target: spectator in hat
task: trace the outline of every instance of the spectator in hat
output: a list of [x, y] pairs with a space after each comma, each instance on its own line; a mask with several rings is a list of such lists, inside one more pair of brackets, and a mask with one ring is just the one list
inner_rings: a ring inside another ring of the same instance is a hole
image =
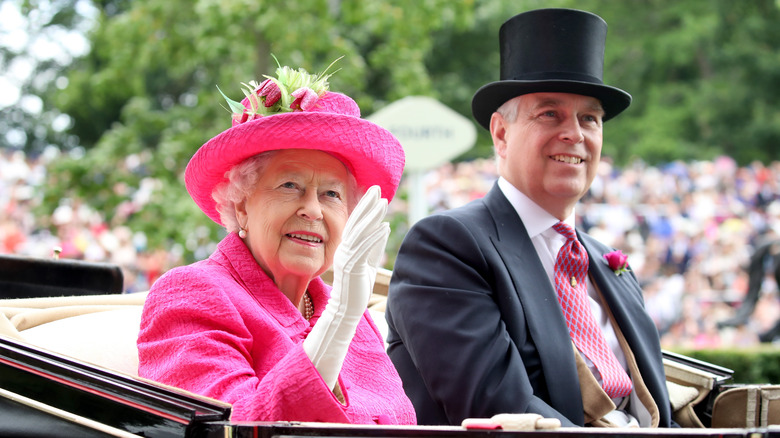
[[[402, 388], [400, 378], [386, 354], [382, 337], [366, 308], [390, 229], [382, 217], [399, 184], [404, 164], [404, 151], [392, 133], [361, 118], [358, 106], [350, 97], [328, 90], [328, 76], [280, 66], [276, 76], [258, 84], [251, 82], [241, 103], [227, 99], [233, 114], [233, 126], [205, 143], [193, 156], [185, 171], [185, 187], [200, 209], [229, 232], [208, 259], [170, 270], [154, 283], [145, 302], [138, 342], [140, 376], [233, 404], [232, 421], [305, 421], [372, 424], [415, 424], [415, 413]], [[332, 265], [334, 278], [332, 289], [319, 277]]]
[[484, 418], [503, 413], [533, 413], [560, 420], [563, 426], [617, 426], [670, 427], [670, 407], [657, 329], [644, 307], [642, 291], [623, 254], [575, 229], [575, 205], [587, 192], [597, 172], [601, 152], [603, 124], [625, 110], [632, 100], [627, 92], [603, 83], [602, 74], [607, 25], [599, 16], [587, 12], [564, 9], [543, 9], [522, 13], [506, 21], [500, 29], [501, 80], [482, 86], [473, 97], [472, 108], [475, 120], [492, 134], [499, 179], [487, 195], [462, 207], [430, 216], [416, 223], [405, 237], [395, 263], [387, 307], [389, 355], [399, 372], [420, 424], [459, 424], [468, 417]]

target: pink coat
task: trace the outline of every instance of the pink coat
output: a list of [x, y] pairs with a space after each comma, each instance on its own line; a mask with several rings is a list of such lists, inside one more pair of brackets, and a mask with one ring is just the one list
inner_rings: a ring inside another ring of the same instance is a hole
[[[403, 390], [400, 378], [385, 352], [383, 338], [367, 312], [359, 323], [339, 376], [339, 381], [345, 397], [345, 404], [341, 403], [327, 387], [302, 348], [302, 342], [312, 328], [310, 324], [262, 270], [239, 237], [231, 232], [218, 246], [209, 259], [169, 271], [153, 285], [145, 303], [138, 342], [140, 376], [232, 404], [232, 421], [307, 421], [368, 424], [414, 424], [416, 419], [413, 407]], [[331, 288], [316, 277], [308, 286], [316, 311], [310, 323], [315, 324], [327, 302]]]

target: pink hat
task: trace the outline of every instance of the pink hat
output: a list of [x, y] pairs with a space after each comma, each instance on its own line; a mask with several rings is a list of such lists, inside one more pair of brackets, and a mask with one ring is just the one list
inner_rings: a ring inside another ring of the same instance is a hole
[[[192, 157], [185, 171], [185, 185], [190, 195], [202, 211], [215, 222], [222, 224], [212, 194], [216, 186], [227, 180], [225, 173], [245, 159], [266, 151], [288, 149], [309, 149], [327, 152], [342, 161], [356, 179], [358, 186], [365, 189], [373, 185], [380, 185], [382, 196], [391, 202], [399, 185], [405, 162], [405, 155], [400, 143], [389, 131], [360, 117], [360, 110], [354, 100], [343, 94], [327, 91], [327, 79], [330, 75], [310, 75], [304, 71], [281, 67], [277, 70], [278, 78], [269, 78], [258, 86], [254, 81], [247, 85], [246, 98], [240, 103], [227, 99], [233, 113], [233, 126], [205, 143]], [[288, 89], [296, 90], [288, 94]]]

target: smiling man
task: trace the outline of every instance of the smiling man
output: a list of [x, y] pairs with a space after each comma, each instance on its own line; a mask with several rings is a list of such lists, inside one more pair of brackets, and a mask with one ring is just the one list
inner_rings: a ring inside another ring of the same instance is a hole
[[481, 87], [471, 102], [475, 119], [491, 133], [500, 178], [487, 196], [465, 206], [422, 219], [408, 232], [395, 263], [386, 314], [389, 326], [388, 351], [422, 424], [459, 424], [468, 417], [488, 417], [503, 413], [533, 413], [558, 420], [565, 426], [667, 427], [672, 425], [658, 332], [644, 308], [642, 293], [636, 278], [616, 251], [575, 230], [575, 206], [590, 187], [600, 162], [604, 123], [628, 107], [632, 96], [601, 81], [607, 25], [600, 17], [587, 12], [564, 9], [541, 9], [520, 14], [505, 22], [500, 31], [501, 79]]

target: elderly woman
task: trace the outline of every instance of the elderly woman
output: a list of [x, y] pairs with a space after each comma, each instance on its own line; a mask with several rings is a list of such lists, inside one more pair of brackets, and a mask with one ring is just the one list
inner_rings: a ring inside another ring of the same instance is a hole
[[[327, 74], [313, 75], [281, 66], [276, 77], [249, 86], [241, 103], [227, 99], [233, 113], [233, 126], [204, 144], [191, 159], [184, 176], [188, 193], [209, 218], [226, 227], [228, 233], [208, 259], [169, 271], [153, 285], [145, 303], [138, 343], [141, 376], [233, 404], [232, 420], [309, 421], [351, 423], [415, 424], [415, 413], [402, 388], [400, 379], [385, 352], [383, 338], [366, 310], [376, 272], [390, 230], [382, 219], [399, 183], [405, 158], [399, 142], [388, 131], [361, 118], [356, 103], [346, 95], [328, 91]], [[318, 277], [332, 265], [335, 274], [332, 289]]]

